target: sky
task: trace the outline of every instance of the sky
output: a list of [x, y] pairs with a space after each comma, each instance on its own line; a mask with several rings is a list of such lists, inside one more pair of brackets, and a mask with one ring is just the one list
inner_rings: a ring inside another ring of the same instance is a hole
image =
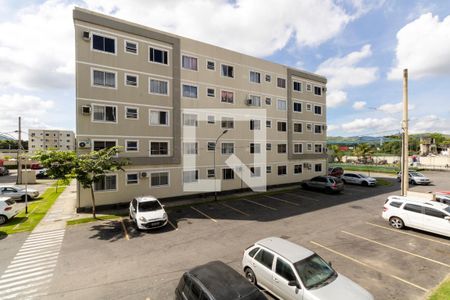
[[410, 133], [432, 132], [450, 133], [450, 94], [447, 89], [450, 82], [450, 1], [376, 0], [192, 0], [82, 0], [74, 1], [52, 0], [29, 1], [0, 0], [0, 133], [13, 133], [17, 128], [17, 117], [22, 115], [22, 129], [39, 128], [75, 129], [75, 80], [73, 7], [78, 6], [165, 31], [205, 42], [325, 76], [328, 80], [327, 107], [328, 136], [388, 135], [401, 132], [402, 69], [409, 68], [409, 95]]

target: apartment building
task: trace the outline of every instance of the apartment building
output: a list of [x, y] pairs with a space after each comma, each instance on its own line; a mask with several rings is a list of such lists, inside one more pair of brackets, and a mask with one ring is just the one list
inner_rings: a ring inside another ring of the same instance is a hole
[[57, 130], [35, 129], [28, 129], [28, 135], [29, 139], [28, 142], [29, 152], [33, 153], [38, 150], [44, 150], [55, 149], [65, 151], [74, 151], [76, 143], [75, 142], [75, 135], [73, 131], [63, 130]]
[[[203, 192], [186, 189], [186, 185], [208, 179], [220, 179], [220, 191], [235, 190], [248, 187], [247, 183], [241, 179], [242, 169], [249, 169], [252, 177], [264, 177], [268, 186], [292, 183], [326, 173], [326, 78], [321, 76], [154, 29], [78, 8], [73, 11], [76, 47], [76, 128], [79, 153], [117, 145], [124, 148], [118, 156], [128, 158], [131, 163], [122, 171], [108, 175], [94, 186], [98, 206], [126, 202], [139, 195], [153, 195], [159, 198], [170, 198]], [[89, 191], [79, 188], [79, 207], [89, 207], [91, 202]], [[240, 159], [242, 167], [231, 167], [226, 161], [234, 154]], [[195, 128], [196, 139], [184, 135], [186, 128]], [[264, 118], [252, 119], [255, 109], [263, 112]], [[255, 163], [254, 157], [262, 153], [266, 161]], [[265, 131], [264, 138], [255, 140], [255, 132]]]

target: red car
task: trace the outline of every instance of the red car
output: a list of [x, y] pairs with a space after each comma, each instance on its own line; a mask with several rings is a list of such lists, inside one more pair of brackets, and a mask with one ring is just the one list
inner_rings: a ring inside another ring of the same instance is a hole
[[343, 175], [344, 171], [342, 167], [329, 167], [328, 170], [328, 175], [331, 176], [339, 178]]

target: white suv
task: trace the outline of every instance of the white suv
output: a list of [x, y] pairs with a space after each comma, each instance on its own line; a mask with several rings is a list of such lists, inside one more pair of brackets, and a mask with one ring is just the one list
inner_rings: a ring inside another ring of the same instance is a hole
[[450, 237], [450, 206], [440, 202], [402, 196], [391, 196], [385, 201], [382, 217], [389, 222], [392, 227], [400, 229], [406, 226], [423, 230]]
[[0, 197], [0, 225], [6, 223], [8, 220], [12, 218], [18, 214], [20, 210], [15, 201], [9, 197]]
[[168, 224], [168, 217], [163, 205], [158, 201], [158, 199], [152, 196], [146, 196], [144, 197], [138, 197], [132, 200], [130, 204], [129, 211], [129, 215], [131, 220], [135, 222], [138, 229], [149, 229], [162, 227]]
[[275, 237], [271, 237], [259, 241], [245, 250], [243, 256], [242, 265], [246, 277], [251, 283], [259, 285], [280, 299], [289, 300], [293, 299], [298, 300], [373, 300], [373, 296], [367, 291], [346, 277], [338, 273], [318, 255], [310, 250], [302, 247], [287, 240]]

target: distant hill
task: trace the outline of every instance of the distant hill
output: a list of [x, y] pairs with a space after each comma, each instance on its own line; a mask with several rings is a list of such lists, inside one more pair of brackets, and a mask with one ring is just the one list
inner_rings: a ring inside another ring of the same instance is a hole
[[[391, 141], [398, 141], [401, 139], [400, 136], [394, 136], [357, 136], [347, 137], [335, 136], [337, 137], [329, 136], [327, 138], [327, 143], [330, 145], [336, 144], [343, 145], [351, 145], [363, 143], [374, 144], [378, 144]], [[432, 133], [423, 133], [419, 134], [411, 134], [409, 138], [417, 138], [419, 139], [424, 136], [428, 136]], [[449, 139], [450, 139], [450, 135], [442, 135]]]
[[0, 134], [0, 141], [5, 140], [14, 140], [12, 138], [5, 135]]

